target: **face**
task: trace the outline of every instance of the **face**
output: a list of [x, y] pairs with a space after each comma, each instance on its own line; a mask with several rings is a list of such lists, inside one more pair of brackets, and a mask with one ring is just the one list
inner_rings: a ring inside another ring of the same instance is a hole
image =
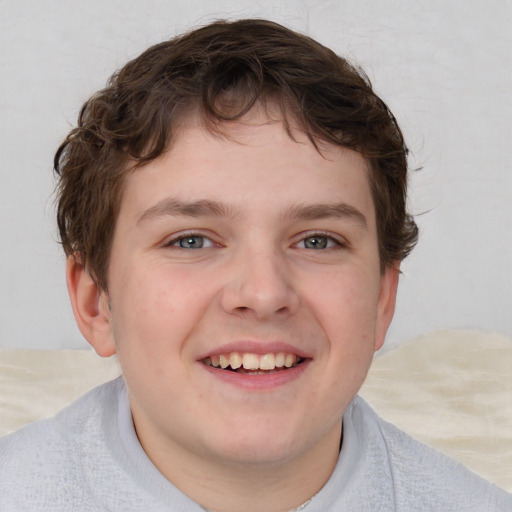
[[99, 307], [105, 326], [87, 337], [100, 353], [117, 351], [128, 386], [134, 420], [141, 442], [223, 463], [279, 464], [312, 453], [326, 442], [339, 445], [342, 413], [363, 382], [375, 350], [380, 346], [392, 316], [396, 286], [396, 270], [380, 272], [374, 208], [364, 160], [357, 152], [325, 145], [321, 155], [298, 130], [293, 141], [285, 132], [281, 122], [271, 122], [259, 111], [242, 121], [225, 126], [228, 137], [214, 136], [190, 119], [167, 154], [128, 175], [113, 241], [108, 278], [109, 296], [100, 293]]

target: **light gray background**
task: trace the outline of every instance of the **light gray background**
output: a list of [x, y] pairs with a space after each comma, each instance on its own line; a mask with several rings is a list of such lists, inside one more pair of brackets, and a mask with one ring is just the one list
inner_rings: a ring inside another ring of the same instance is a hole
[[268, 1], [222, 0], [209, 1], [109, 0], [2, 0], [0, 6], [0, 348], [77, 348], [86, 346], [74, 324], [65, 289], [64, 258], [56, 241], [52, 196], [52, 160], [55, 149], [74, 123], [83, 100], [102, 86], [112, 72], [151, 44], [217, 18], [266, 17], [308, 34], [362, 66], [398, 118], [413, 154], [410, 166], [424, 168], [413, 176], [410, 203], [421, 229], [421, 240], [415, 252], [404, 264], [396, 316], [387, 341], [388, 348], [423, 333], [440, 328], [477, 328], [512, 335], [512, 97], [512, 2], [508, 0], [312, 0]]

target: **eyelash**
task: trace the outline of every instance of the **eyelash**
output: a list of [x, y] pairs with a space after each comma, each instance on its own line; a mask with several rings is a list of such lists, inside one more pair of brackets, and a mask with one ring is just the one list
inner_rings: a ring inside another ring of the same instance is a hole
[[[323, 232], [312, 231], [310, 232], [302, 233], [299, 240], [292, 245], [295, 246], [306, 241], [306, 240], [315, 238], [322, 239], [327, 239], [327, 247], [316, 250], [326, 250], [340, 248], [348, 248], [348, 243], [344, 240], [342, 240], [330, 234]], [[173, 238], [165, 243], [163, 247], [174, 247], [182, 249], [195, 249], [191, 247], [180, 247], [178, 244], [183, 240], [197, 237], [210, 242], [210, 244], [206, 247], [198, 247], [197, 249], [209, 248], [216, 245], [216, 242], [204, 234], [195, 232], [189, 232], [187, 233], [183, 233], [178, 236], [173, 237]], [[316, 249], [304, 247], [302, 249], [314, 250]]]
[[208, 248], [217, 245], [212, 239], [204, 234], [195, 232], [187, 232], [174, 237], [170, 240], [164, 243], [164, 247], [174, 247], [182, 249], [193, 249], [191, 248], [180, 247], [177, 245], [180, 241], [184, 240], [197, 237], [209, 241], [211, 245], [207, 247], [199, 247], [202, 248]]
[[332, 245], [319, 250], [324, 250], [346, 248], [348, 247], [348, 243], [343, 239], [336, 237], [331, 234], [324, 232], [311, 231], [311, 232], [302, 233], [299, 240], [294, 244], [295, 246], [302, 242], [304, 242], [308, 239], [319, 238], [323, 238], [327, 239], [327, 244], [331, 243]]

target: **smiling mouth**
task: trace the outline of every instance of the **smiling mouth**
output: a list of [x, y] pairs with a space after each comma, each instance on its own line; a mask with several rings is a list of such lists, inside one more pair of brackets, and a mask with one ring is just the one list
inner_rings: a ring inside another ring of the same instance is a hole
[[232, 352], [227, 354], [213, 355], [202, 360], [205, 365], [223, 370], [250, 375], [259, 375], [272, 373], [280, 371], [285, 371], [296, 367], [302, 363], [304, 359], [294, 354], [288, 353], [270, 353], [262, 355], [251, 353], [246, 353]]

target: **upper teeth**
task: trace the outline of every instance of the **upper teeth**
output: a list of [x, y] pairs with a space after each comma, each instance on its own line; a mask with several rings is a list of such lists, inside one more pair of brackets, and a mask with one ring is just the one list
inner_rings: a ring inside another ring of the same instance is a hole
[[299, 357], [293, 354], [287, 353], [270, 353], [262, 355], [251, 353], [246, 353], [232, 352], [227, 354], [215, 355], [208, 357], [204, 360], [205, 364], [225, 369], [229, 366], [234, 370], [242, 367], [247, 370], [272, 370], [284, 367], [289, 368], [297, 364]]

